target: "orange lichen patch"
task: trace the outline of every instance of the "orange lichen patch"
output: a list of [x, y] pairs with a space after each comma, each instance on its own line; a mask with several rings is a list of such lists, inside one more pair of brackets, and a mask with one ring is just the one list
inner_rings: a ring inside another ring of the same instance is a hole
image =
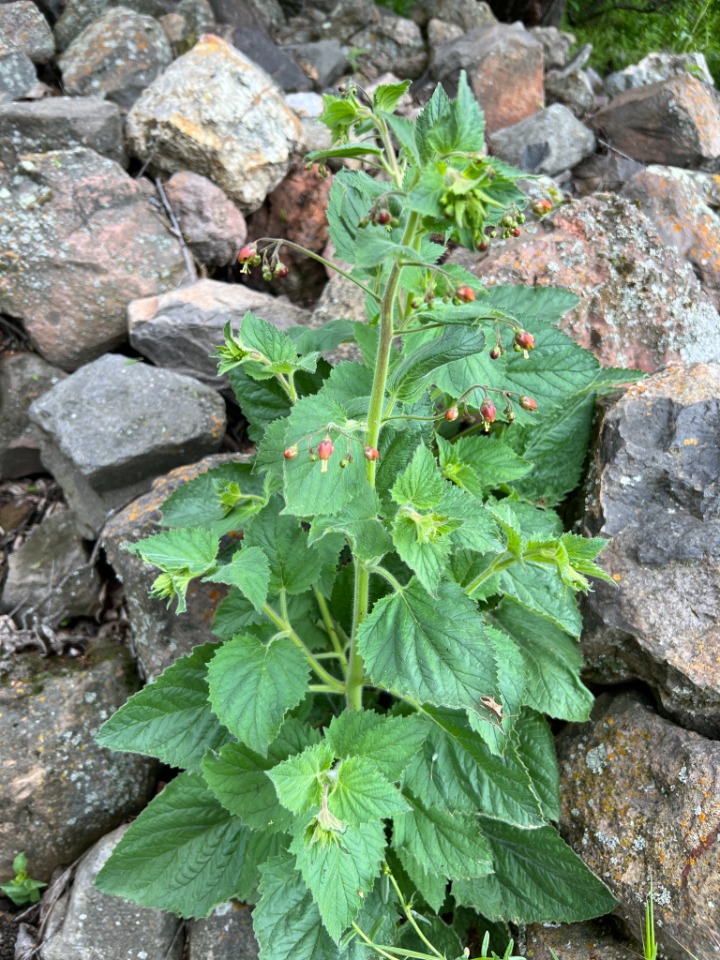
[[223, 145], [222, 141], [208, 126], [197, 123], [177, 111], [170, 116], [170, 123], [179, 131], [190, 139], [214, 150], [221, 150]]
[[622, 577], [620, 574], [616, 573], [612, 575], [612, 579], [616, 582], [620, 582], [622, 581]]

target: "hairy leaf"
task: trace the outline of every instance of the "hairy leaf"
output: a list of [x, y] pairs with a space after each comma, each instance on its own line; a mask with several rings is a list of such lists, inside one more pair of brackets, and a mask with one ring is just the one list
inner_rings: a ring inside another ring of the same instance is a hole
[[371, 761], [384, 777], [393, 782], [398, 780], [428, 735], [428, 727], [419, 716], [401, 717], [386, 717], [369, 710], [347, 711], [332, 719], [324, 737], [338, 758], [357, 756]]
[[236, 551], [230, 562], [205, 578], [205, 581], [219, 582], [234, 586], [241, 590], [257, 610], [261, 609], [267, 598], [270, 575], [270, 570], [267, 558], [261, 549], [257, 547], [248, 547], [241, 551]]

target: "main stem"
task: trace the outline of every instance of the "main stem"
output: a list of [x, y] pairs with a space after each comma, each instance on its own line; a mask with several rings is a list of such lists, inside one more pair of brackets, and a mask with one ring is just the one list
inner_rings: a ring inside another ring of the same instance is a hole
[[[399, 263], [394, 262], [381, 300], [380, 317], [380, 331], [368, 417], [366, 444], [377, 449], [383, 416], [384, 401], [394, 332], [394, 313], [402, 267]], [[346, 700], [349, 711], [362, 709], [362, 694], [365, 681], [363, 661], [357, 648], [358, 631], [368, 613], [369, 605], [369, 571], [356, 559], [353, 619], [348, 668], [346, 676]], [[409, 246], [413, 241], [420, 216], [414, 212], [409, 215], [401, 243]], [[376, 474], [376, 461], [367, 460], [368, 481], [374, 489]]]

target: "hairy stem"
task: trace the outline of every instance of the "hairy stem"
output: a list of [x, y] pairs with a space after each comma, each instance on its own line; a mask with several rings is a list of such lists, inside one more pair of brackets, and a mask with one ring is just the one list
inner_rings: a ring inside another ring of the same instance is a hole
[[276, 612], [269, 604], [265, 603], [262, 609], [264, 614], [303, 652], [310, 665], [319, 678], [336, 693], [343, 693], [345, 688], [341, 681], [326, 670], [314, 656], [294, 630], [288, 620]]

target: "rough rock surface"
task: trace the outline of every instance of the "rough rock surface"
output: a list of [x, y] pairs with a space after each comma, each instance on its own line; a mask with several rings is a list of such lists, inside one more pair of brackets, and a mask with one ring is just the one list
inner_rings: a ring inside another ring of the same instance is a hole
[[547, 73], [545, 77], [545, 95], [548, 103], [559, 103], [569, 107], [576, 116], [583, 116], [593, 109], [595, 101], [595, 95], [591, 81], [585, 70], [564, 71], [558, 70]]
[[391, 71], [405, 78], [417, 78], [422, 74], [427, 64], [427, 52], [420, 28], [414, 21], [382, 12], [378, 21], [351, 36], [351, 46], [364, 52], [358, 55], [358, 62], [369, 76], [374, 77], [384, 72]]
[[627, 90], [664, 81], [678, 75], [692, 75], [712, 87], [714, 82], [703, 54], [695, 52], [682, 54], [668, 53], [651, 53], [636, 64], [630, 66], [605, 78], [604, 83], [605, 92], [612, 98]]
[[161, 24], [152, 17], [142, 15], [124, 6], [108, 9], [102, 17], [92, 23], [73, 41], [59, 61], [62, 73], [65, 92], [71, 95], [100, 95], [125, 107], [130, 107], [141, 93], [172, 62], [172, 50]]
[[126, 162], [122, 133], [122, 119], [120, 109], [116, 104], [94, 97], [70, 97], [60, 96], [45, 98], [37, 101], [0, 104], [0, 138], [10, 141], [17, 154], [42, 153], [53, 150], [68, 150], [78, 147], [86, 147], [121, 164]]
[[493, 13], [488, 3], [483, 0], [419, 0], [412, 6], [411, 17], [422, 26], [427, 24], [432, 17], [460, 27], [465, 31], [481, 26], [496, 23], [497, 19]]
[[507, 162], [527, 172], [552, 176], [574, 166], [593, 153], [595, 148], [595, 137], [592, 131], [582, 124], [567, 106], [558, 103], [539, 111], [511, 126], [496, 131], [489, 139], [492, 152]]
[[557, 741], [563, 789], [561, 829], [566, 838], [621, 902], [617, 912], [639, 940], [644, 924], [644, 901], [653, 882], [656, 934], [660, 954], [674, 960], [686, 960], [689, 953], [700, 960], [716, 960], [720, 935], [720, 913], [717, 909], [720, 888], [720, 744], [661, 719], [636, 695], [623, 694], [615, 699], [605, 695], [597, 702], [592, 723], [568, 726]]
[[590, 677], [605, 683], [639, 678], [651, 687], [665, 712], [683, 725], [709, 736], [720, 737], [720, 454], [720, 366], [699, 364], [688, 367], [676, 364], [635, 386], [605, 413], [593, 461], [592, 480], [588, 486], [586, 529], [612, 538], [600, 561], [616, 580], [616, 586], [598, 583], [586, 599], [583, 648]]
[[326, 39], [315, 42], [289, 47], [295, 59], [299, 64], [304, 72], [320, 90], [325, 89], [338, 80], [349, 69], [349, 64], [339, 41], [335, 39]]
[[592, 125], [615, 147], [638, 161], [713, 170], [720, 167], [720, 103], [710, 88], [689, 74], [683, 74], [665, 81], [629, 90], [614, 98], [607, 107], [593, 116]]
[[126, 335], [126, 306], [129, 300], [174, 288], [186, 273], [179, 245], [150, 206], [145, 189], [115, 163], [83, 148], [25, 156], [11, 175], [0, 172], [0, 310], [23, 320], [30, 336], [43, 358], [69, 371], [123, 342]]
[[26, 94], [35, 83], [37, 79], [35, 67], [27, 54], [23, 51], [9, 44], [0, 43], [0, 103], [14, 100]]
[[167, 0], [64, 0], [62, 7], [62, 14], [55, 25], [55, 36], [59, 50], [65, 50], [80, 33], [94, 21], [98, 20], [109, 8], [121, 5], [142, 14], [158, 18], [169, 11]]
[[6, 353], [0, 357], [0, 479], [15, 479], [42, 471], [39, 436], [36, 428], [29, 422], [28, 413], [29, 406], [44, 393], [67, 376], [63, 371], [50, 365], [34, 353]]
[[576, 38], [573, 34], [559, 30], [556, 26], [536, 26], [529, 29], [531, 36], [542, 44], [544, 65], [545, 70], [549, 71], [563, 68], [569, 60], [569, 51], [576, 42]]
[[34, 877], [46, 881], [57, 866], [70, 864], [91, 844], [144, 806], [153, 791], [153, 763], [136, 755], [108, 751], [96, 745], [93, 739], [99, 725], [121, 706], [139, 686], [134, 664], [127, 650], [113, 641], [93, 641], [83, 658], [42, 658], [34, 654], [16, 655], [0, 675], [0, 739], [3, 745], [3, 762], [0, 766], [0, 801], [4, 815], [0, 819], [0, 875], [8, 877], [13, 856], [24, 848]]
[[226, 421], [224, 403], [217, 393], [195, 379], [133, 361], [119, 355], [108, 354], [82, 368], [40, 398], [30, 409], [30, 420], [42, 429], [41, 454], [43, 463], [61, 485], [67, 501], [77, 514], [79, 531], [87, 537], [99, 532], [109, 512], [149, 489], [152, 479], [168, 470], [216, 451], [224, 433]]
[[574, 185], [581, 197], [593, 192], [601, 192], [620, 191], [625, 182], [645, 168], [642, 164], [609, 150], [606, 154], [598, 152], [588, 157], [573, 169]]
[[244, 216], [222, 190], [205, 177], [184, 170], [173, 175], [164, 186], [166, 196], [177, 218], [184, 238], [194, 257], [205, 266], [223, 266], [233, 260], [248, 235]]
[[138, 498], [110, 519], [105, 528], [103, 542], [108, 559], [123, 583], [134, 645], [142, 668], [148, 677], [156, 677], [177, 658], [189, 654], [194, 646], [215, 640], [210, 628], [216, 608], [225, 595], [225, 588], [217, 584], [192, 581], [187, 592], [187, 612], [178, 615], [162, 600], [150, 598], [148, 592], [157, 572], [123, 549], [123, 543], [133, 543], [161, 531], [161, 508], [165, 500], [182, 485], [209, 469], [239, 459], [233, 455], [220, 455], [206, 458], [191, 466], [179, 468], [156, 480], [150, 493]]
[[706, 202], [700, 189], [692, 181], [688, 182], [673, 174], [672, 168], [666, 172], [663, 168], [650, 168], [633, 176], [623, 187], [622, 194], [637, 203], [639, 207], [654, 224], [663, 241], [678, 250], [681, 255], [691, 263], [705, 290], [720, 310], [720, 217]]
[[566, 287], [582, 297], [578, 307], [564, 316], [561, 326], [579, 342], [592, 350], [604, 363], [640, 368], [650, 373], [671, 360], [720, 360], [720, 323], [717, 312], [702, 290], [689, 264], [685, 263], [659, 239], [648, 220], [625, 198], [607, 195], [597, 195], [563, 206], [536, 224], [527, 224], [522, 237], [492, 246], [487, 257], [475, 265], [467, 255], [457, 256], [490, 283], [517, 283]]
[[312, 89], [313, 85], [312, 81], [291, 56], [272, 41], [262, 29], [243, 27], [233, 31], [232, 38], [233, 46], [240, 51], [267, 74], [278, 87], [285, 91], [307, 91]]
[[208, 34], [188, 53], [176, 60], [140, 97], [129, 114], [126, 128], [130, 147], [142, 159], [152, 158], [153, 165], [171, 173], [183, 168], [208, 176], [245, 212], [258, 208], [267, 194], [283, 179], [289, 167], [290, 154], [301, 132], [298, 119], [288, 107], [270, 77], [228, 44]]
[[31, 0], [14, 0], [14, 2], [0, 4], [0, 45], [10, 44], [25, 52], [34, 63], [45, 63], [53, 57], [55, 52], [55, 43], [53, 34], [47, 21], [38, 8]]
[[587, 922], [583, 923], [556, 926], [552, 924], [528, 926], [525, 931], [526, 939], [525, 957], [529, 960], [554, 960], [552, 952], [563, 960], [636, 960], [640, 954], [628, 944], [621, 943], [602, 923]]
[[187, 949], [187, 960], [257, 960], [259, 948], [254, 936], [250, 909], [246, 905], [229, 902], [216, 908], [213, 914], [207, 919], [193, 921], [189, 924], [186, 937]]
[[430, 67], [432, 76], [451, 90], [456, 86], [460, 71], [466, 69], [471, 87], [484, 112], [488, 133], [512, 126], [544, 107], [543, 66], [543, 46], [519, 24], [496, 24], [471, 30], [463, 36], [437, 47]]
[[191, 376], [216, 389], [228, 386], [227, 378], [219, 379], [217, 375], [217, 361], [210, 356], [212, 346], [222, 342], [224, 325], [229, 322], [237, 329], [246, 311], [250, 310], [283, 330], [308, 322], [309, 314], [286, 300], [274, 297], [239, 284], [228, 284], [212, 280], [202, 280], [163, 296], [134, 301], [129, 308], [129, 327], [131, 344], [156, 364]]
[[67, 960], [71, 957], [86, 960], [136, 960], [143, 957], [154, 960], [179, 960], [183, 952], [183, 939], [178, 935], [181, 920], [171, 913], [142, 908], [121, 899], [103, 893], [94, 886], [96, 877], [128, 827], [122, 826], [105, 836], [86, 853], [77, 870], [71, 890], [53, 906], [47, 925], [56, 931], [43, 945], [40, 955], [41, 960]]
[[75, 518], [65, 507], [51, 512], [8, 557], [8, 571], [0, 599], [0, 607], [5, 612], [13, 611], [16, 622], [30, 626], [36, 623], [54, 628], [67, 617], [91, 616], [98, 610], [100, 581], [94, 566], [89, 563], [89, 553], [75, 531]]

